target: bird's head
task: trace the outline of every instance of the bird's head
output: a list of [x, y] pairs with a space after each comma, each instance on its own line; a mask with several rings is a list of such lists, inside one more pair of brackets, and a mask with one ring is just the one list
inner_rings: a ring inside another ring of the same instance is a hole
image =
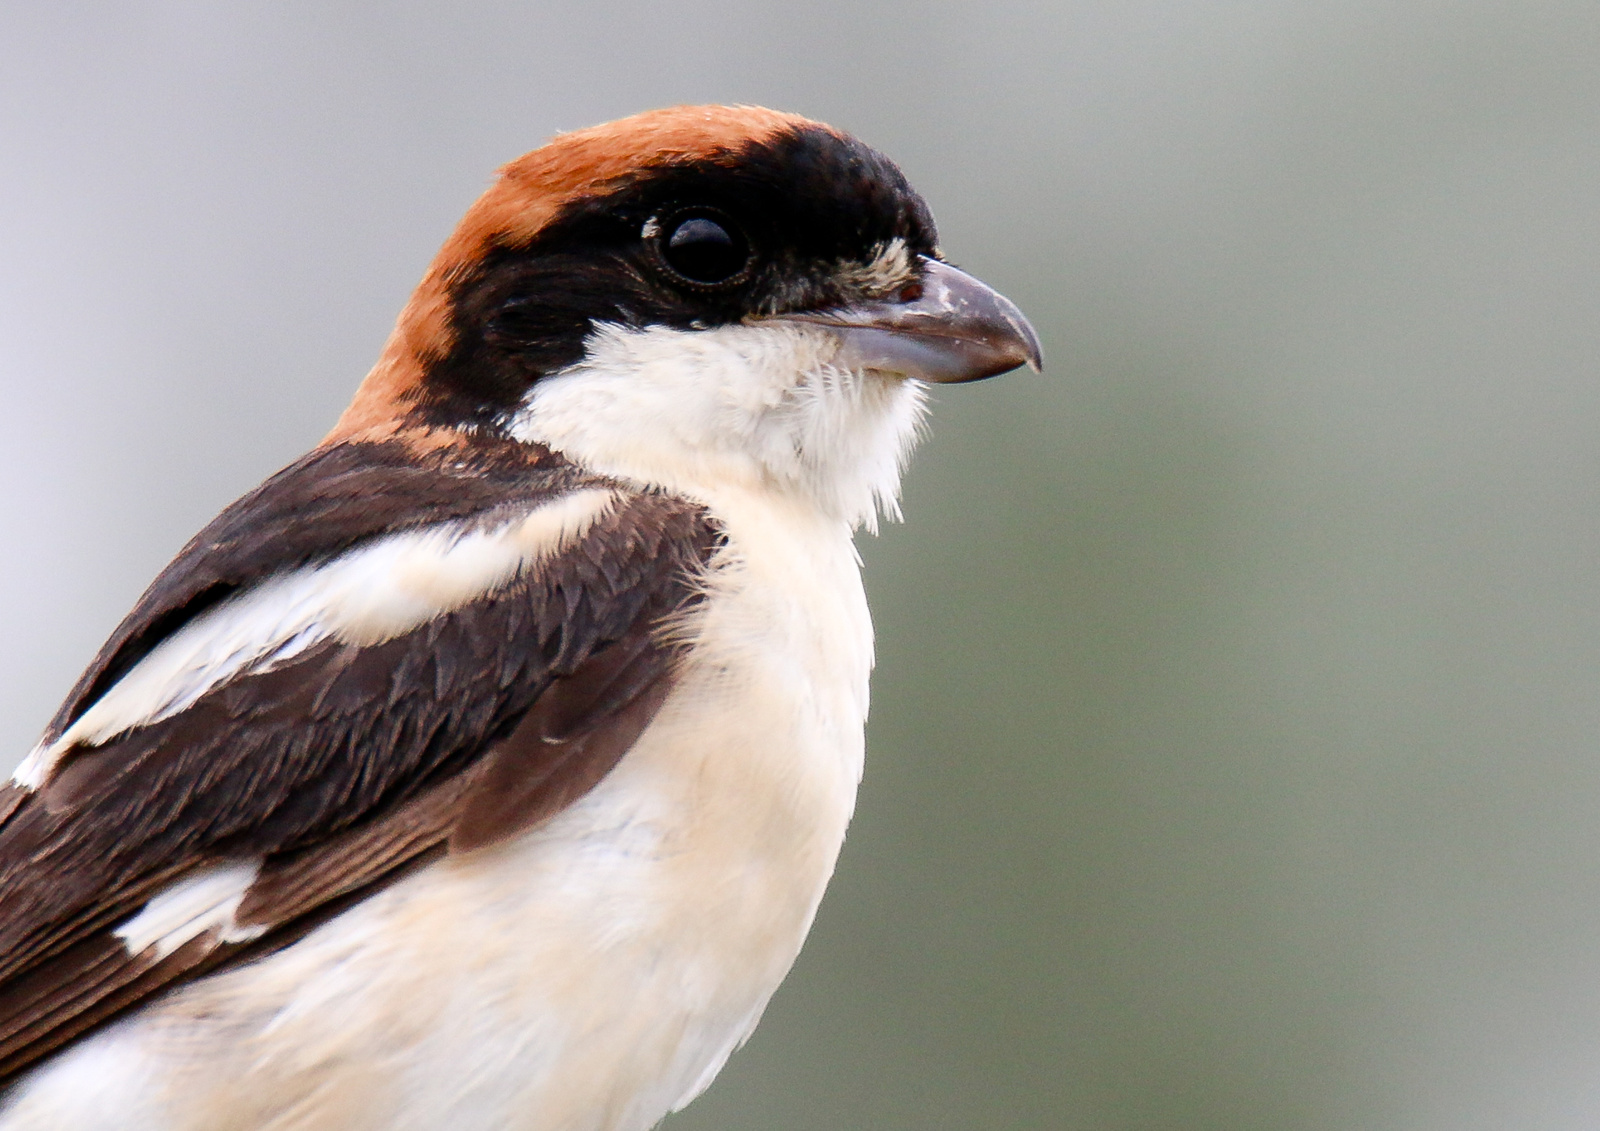
[[553, 447], [589, 468], [697, 496], [722, 488], [788, 491], [851, 523], [871, 521], [877, 505], [893, 509], [900, 468], [920, 417], [924, 382], [967, 382], [1040, 361], [1038, 339], [1018, 308], [985, 285], [941, 261], [932, 214], [892, 161], [855, 139], [808, 119], [758, 108], [709, 106], [663, 109], [565, 135], [507, 165], [444, 245], [401, 316], [384, 353], [329, 439], [490, 434]]

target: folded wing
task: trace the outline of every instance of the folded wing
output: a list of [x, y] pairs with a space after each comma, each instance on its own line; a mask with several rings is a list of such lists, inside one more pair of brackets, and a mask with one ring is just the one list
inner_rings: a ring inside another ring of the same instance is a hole
[[520, 445], [442, 446], [425, 454], [394, 441], [323, 449], [293, 466], [223, 513], [164, 572], [92, 664], [13, 783], [0, 791], [0, 1081], [149, 995], [292, 941], [339, 910], [444, 852], [481, 849], [529, 828], [583, 796], [624, 756], [668, 693], [676, 654], [720, 538], [698, 505], [579, 474], [556, 456]]

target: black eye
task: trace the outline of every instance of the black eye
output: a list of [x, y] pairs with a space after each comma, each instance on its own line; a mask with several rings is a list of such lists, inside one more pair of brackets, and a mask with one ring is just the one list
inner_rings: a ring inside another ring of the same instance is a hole
[[700, 286], [722, 286], [741, 280], [748, 268], [751, 258], [750, 245], [739, 228], [727, 217], [702, 211], [679, 213], [660, 227], [649, 226], [646, 233], [656, 235], [659, 256], [666, 267], [683, 281]]

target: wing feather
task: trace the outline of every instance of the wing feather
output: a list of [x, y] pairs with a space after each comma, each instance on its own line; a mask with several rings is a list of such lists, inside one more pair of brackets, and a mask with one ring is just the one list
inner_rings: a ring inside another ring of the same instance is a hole
[[[499, 586], [379, 644], [325, 639], [276, 665], [234, 673], [178, 712], [64, 752], [35, 792], [8, 786], [0, 810], [0, 1081], [152, 994], [289, 943], [345, 907], [445, 851], [472, 851], [518, 834], [575, 801], [609, 772], [647, 726], [671, 686], [677, 649], [667, 627], [693, 605], [720, 536], [701, 508], [680, 498], [616, 489], [618, 502], [573, 542]], [[86, 673], [45, 737], [51, 741], [173, 633], [222, 600], [289, 572], [329, 561], [372, 538], [449, 522], [501, 522], [592, 484], [548, 452], [494, 452], [437, 462], [427, 475], [380, 444], [316, 456], [297, 464], [224, 513], [164, 573]], [[154, 946], [132, 954], [114, 931], [160, 890], [196, 870], [242, 858], [261, 868], [233, 915], [242, 932], [205, 931], [161, 958]]]

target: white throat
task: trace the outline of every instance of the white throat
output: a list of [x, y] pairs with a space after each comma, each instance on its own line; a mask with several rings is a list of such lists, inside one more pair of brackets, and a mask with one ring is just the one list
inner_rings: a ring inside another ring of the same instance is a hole
[[774, 322], [699, 330], [598, 326], [589, 339], [584, 360], [536, 383], [510, 427], [519, 440], [547, 444], [591, 469], [703, 499], [730, 485], [797, 495], [847, 525], [874, 527], [879, 512], [896, 519], [900, 475], [923, 417], [925, 394], [922, 384], [874, 371], [851, 370], [833, 365], [838, 343], [824, 328]]

